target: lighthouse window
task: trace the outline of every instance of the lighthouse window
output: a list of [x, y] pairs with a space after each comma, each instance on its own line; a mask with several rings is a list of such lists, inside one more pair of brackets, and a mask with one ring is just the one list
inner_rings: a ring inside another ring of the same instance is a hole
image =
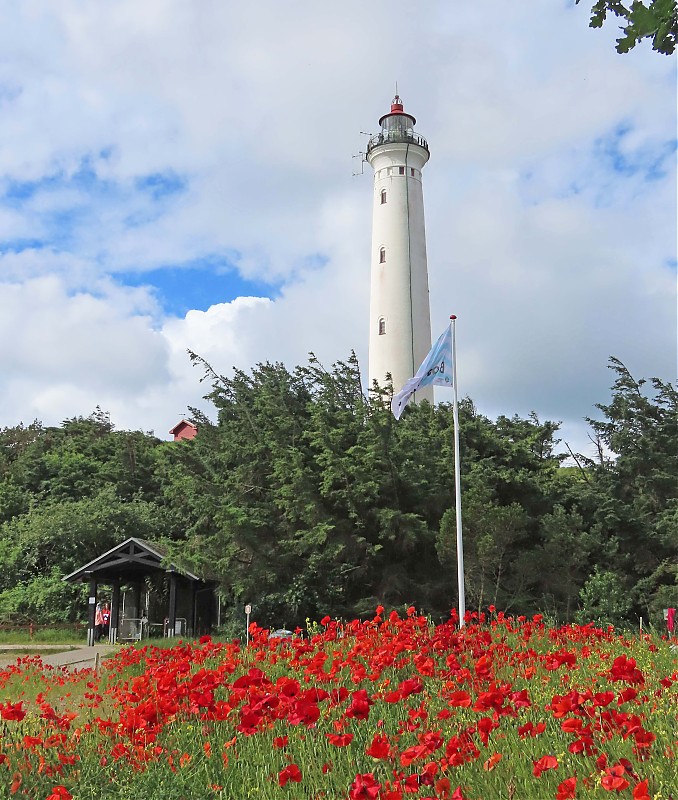
[[406, 167], [403, 166], [399, 167], [399, 173], [400, 175], [404, 175], [405, 173], [405, 168]]
[[387, 194], [385, 189], [384, 188], [381, 192], [381, 204], [385, 204], [387, 201]]
[[379, 263], [385, 263], [386, 261], [386, 252], [385, 247], [381, 247], [379, 253]]
[[379, 319], [378, 324], [378, 334], [380, 335], [384, 335], [386, 331], [385, 319], [383, 317]]
[[414, 168], [410, 168], [410, 173], [413, 178], [415, 175], [415, 170]]

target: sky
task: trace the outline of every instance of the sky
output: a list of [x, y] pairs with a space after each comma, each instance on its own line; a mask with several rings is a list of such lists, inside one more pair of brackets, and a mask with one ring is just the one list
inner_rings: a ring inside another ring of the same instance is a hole
[[[390, 105], [395, 85], [432, 152], [423, 174], [433, 338], [457, 315], [458, 387], [486, 416], [530, 414], [562, 423], [560, 436], [576, 451], [589, 452], [587, 416], [600, 416], [594, 404], [608, 402], [614, 376], [607, 367], [609, 356], [620, 358], [636, 377], [676, 379], [676, 57], [659, 56], [646, 41], [625, 56], [615, 53], [616, 19], [597, 30], [587, 27], [591, 3], [554, 0], [414, 3], [397, 0], [328, 4], [304, 0], [242, 4], [226, 0], [0, 1], [0, 428], [38, 420], [49, 426], [102, 407], [118, 429], [154, 431], [161, 439], [194, 406], [213, 416], [202, 374], [188, 359], [190, 348], [225, 376], [264, 361], [305, 364], [311, 350], [327, 366], [356, 352], [366, 379], [367, 363], [372, 174], [359, 155]], [[450, 402], [449, 390], [439, 389], [436, 399]]]

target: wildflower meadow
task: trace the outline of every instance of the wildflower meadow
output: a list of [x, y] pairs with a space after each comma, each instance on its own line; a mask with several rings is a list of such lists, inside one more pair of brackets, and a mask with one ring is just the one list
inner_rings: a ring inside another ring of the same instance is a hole
[[201, 800], [209, 798], [412, 800], [568, 800], [572, 798], [627, 798], [631, 800], [669, 800], [678, 798], [677, 659], [668, 641], [649, 635], [626, 636], [592, 625], [549, 628], [540, 616], [511, 618], [499, 613], [471, 616], [461, 630], [453, 613], [448, 622], [436, 625], [410, 608], [404, 616], [378, 608], [372, 620], [341, 623], [325, 617], [312, 635], [277, 640], [253, 624], [249, 646], [205, 638], [168, 647], [126, 647], [104, 662], [98, 672], [48, 668], [34, 655], [0, 671], [0, 797], [28, 797], [34, 800], [103, 800], [107, 798], [161, 798], [165, 800]]

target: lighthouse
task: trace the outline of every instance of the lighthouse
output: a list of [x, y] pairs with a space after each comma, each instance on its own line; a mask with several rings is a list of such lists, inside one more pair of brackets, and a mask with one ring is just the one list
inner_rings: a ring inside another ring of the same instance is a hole
[[[365, 156], [374, 171], [370, 304], [369, 369], [370, 387], [375, 379], [383, 387], [387, 373], [391, 374], [395, 392], [399, 391], [407, 380], [412, 378], [432, 347], [422, 181], [422, 169], [429, 159], [429, 149], [426, 139], [414, 131], [416, 119], [405, 111], [400, 98], [396, 93], [389, 112], [380, 118], [380, 132], [370, 138]], [[415, 400], [433, 400], [432, 386], [416, 392]]]

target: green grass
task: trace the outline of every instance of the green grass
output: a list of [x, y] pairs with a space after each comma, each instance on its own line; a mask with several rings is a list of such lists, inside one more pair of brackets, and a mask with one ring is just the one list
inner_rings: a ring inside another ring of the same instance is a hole
[[54, 628], [36, 629], [31, 637], [29, 630], [9, 630], [0, 632], [0, 646], [8, 644], [25, 644], [29, 646], [42, 643], [49, 644], [62, 644], [66, 645], [75, 644], [84, 644], [86, 640], [86, 629], [84, 626], [81, 633], [73, 629], [63, 628]]

